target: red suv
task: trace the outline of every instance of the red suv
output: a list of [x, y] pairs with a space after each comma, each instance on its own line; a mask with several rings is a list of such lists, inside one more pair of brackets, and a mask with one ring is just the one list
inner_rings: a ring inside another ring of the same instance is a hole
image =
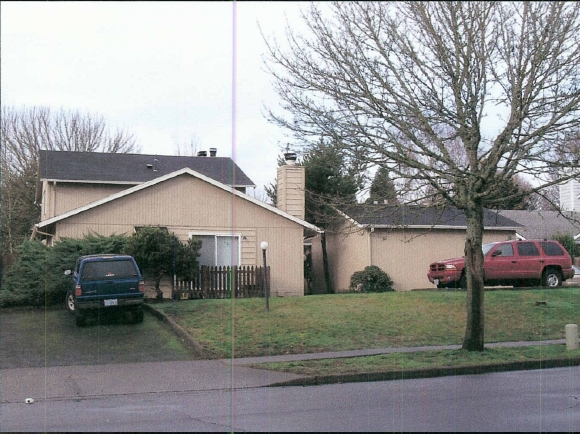
[[[546, 287], [556, 287], [561, 285], [563, 281], [574, 277], [571, 257], [561, 244], [556, 241], [539, 240], [509, 241], [483, 244], [484, 264], [484, 283], [489, 286], [498, 285], [527, 286], [540, 284]], [[428, 279], [439, 288], [450, 287], [466, 288], [466, 281], [464, 269], [464, 258], [456, 258], [432, 263], [429, 268]]]

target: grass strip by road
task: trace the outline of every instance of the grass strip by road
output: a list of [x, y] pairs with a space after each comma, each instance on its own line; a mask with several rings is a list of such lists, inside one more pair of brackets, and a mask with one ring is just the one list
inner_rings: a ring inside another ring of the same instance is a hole
[[551, 360], [569, 361], [571, 365], [580, 363], [580, 350], [567, 350], [565, 345], [542, 345], [538, 346], [499, 348], [487, 348], [482, 353], [459, 350], [443, 350], [407, 353], [393, 353], [380, 355], [333, 359], [325, 359], [287, 362], [258, 363], [244, 366], [262, 369], [293, 373], [311, 377], [338, 376], [392, 372], [402, 372], [414, 370], [431, 369], [435, 367], [446, 368], [451, 370], [472, 367], [480, 367], [512, 363], [525, 363], [536, 362], [539, 368], [543, 362]]
[[[286, 354], [298, 354], [359, 349], [461, 344], [465, 330], [466, 318], [466, 293], [451, 291], [413, 291], [376, 294], [345, 294], [276, 298], [270, 299], [270, 311], [266, 313], [263, 299], [195, 300], [172, 301], [154, 305], [194, 337], [209, 357], [222, 358], [264, 356]], [[564, 339], [564, 325], [571, 323], [580, 324], [580, 288], [557, 288], [559, 289], [505, 290], [490, 291], [485, 293], [485, 342], [530, 341]]]

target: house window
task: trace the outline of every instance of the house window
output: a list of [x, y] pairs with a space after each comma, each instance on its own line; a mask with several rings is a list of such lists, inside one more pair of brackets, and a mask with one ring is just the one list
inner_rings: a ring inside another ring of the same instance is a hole
[[190, 234], [190, 237], [198, 239], [202, 241], [199, 260], [200, 265], [213, 266], [234, 266], [240, 264], [240, 235], [210, 234]]

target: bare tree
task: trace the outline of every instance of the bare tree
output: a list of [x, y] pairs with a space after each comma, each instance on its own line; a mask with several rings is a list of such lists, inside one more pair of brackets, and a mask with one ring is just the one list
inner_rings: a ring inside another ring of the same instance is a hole
[[176, 142], [174, 146], [174, 151], [175, 155], [180, 156], [196, 156], [202, 145], [201, 139], [194, 134], [188, 142]]
[[[346, 2], [329, 4], [313, 4], [302, 15], [309, 32], [300, 35], [287, 28], [287, 48], [281, 48], [274, 40], [268, 43], [266, 66], [272, 74], [282, 110], [269, 108], [269, 121], [286, 128], [300, 144], [326, 137], [334, 138], [351, 156], [388, 167], [392, 173], [415, 188], [419, 185], [433, 189], [449, 203], [464, 211], [467, 218], [465, 250], [467, 283], [467, 323], [463, 349], [480, 351], [484, 348], [483, 240], [483, 207], [495, 208], [494, 182], [526, 174], [538, 181], [533, 191], [539, 191], [573, 176], [579, 165], [563, 148], [566, 133], [577, 130], [580, 124], [580, 2]], [[455, 159], [451, 150], [458, 143], [465, 158]], [[560, 173], [558, 180], [549, 177]]]
[[0, 232], [2, 239], [2, 258], [8, 260], [14, 252], [14, 248], [26, 238], [34, 223], [38, 221], [40, 212], [34, 201], [38, 169], [39, 150], [57, 150], [95, 152], [137, 152], [138, 150], [132, 135], [119, 130], [110, 134], [103, 117], [95, 114], [84, 114], [78, 111], [67, 112], [63, 108], [55, 112], [46, 107], [26, 107], [18, 108], [3, 106], [0, 114], [1, 178]]

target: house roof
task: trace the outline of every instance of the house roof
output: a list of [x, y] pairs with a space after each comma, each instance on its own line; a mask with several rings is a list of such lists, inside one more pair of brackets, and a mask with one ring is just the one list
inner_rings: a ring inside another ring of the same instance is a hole
[[555, 233], [566, 234], [570, 234], [580, 241], [580, 214], [572, 212], [544, 211], [506, 210], [499, 212], [503, 216], [509, 218], [520, 223], [522, 227], [518, 228], [517, 232], [520, 237], [526, 239], [536, 239], [551, 238]]
[[[428, 207], [408, 205], [370, 205], [362, 204], [346, 208], [342, 211], [347, 218], [360, 227], [389, 228], [411, 227], [415, 228], [464, 229], [468, 226], [465, 212], [453, 207]], [[488, 229], [505, 230], [516, 230], [520, 227], [518, 223], [493, 211], [484, 209], [484, 227]]]
[[223, 184], [235, 187], [256, 187], [251, 179], [228, 157], [196, 157], [157, 155], [113, 153], [81, 152], [40, 150], [40, 179], [52, 181], [125, 184], [132, 185], [147, 182], [159, 177], [169, 174], [186, 167], [217, 181]]
[[[305, 228], [309, 229], [316, 232], [322, 232], [319, 228], [307, 222], [289, 214], [261, 201], [234, 189], [209, 177], [199, 173], [189, 168], [184, 168], [179, 170], [127, 189], [86, 205], [69, 211], [60, 215], [40, 222], [35, 225], [35, 229], [40, 229], [86, 211], [90, 210], [102, 205], [135, 193], [150, 187], [182, 175], [188, 175], [206, 182], [267, 210], [297, 223]], [[204, 158], [215, 158], [213, 157], [201, 157]]]

